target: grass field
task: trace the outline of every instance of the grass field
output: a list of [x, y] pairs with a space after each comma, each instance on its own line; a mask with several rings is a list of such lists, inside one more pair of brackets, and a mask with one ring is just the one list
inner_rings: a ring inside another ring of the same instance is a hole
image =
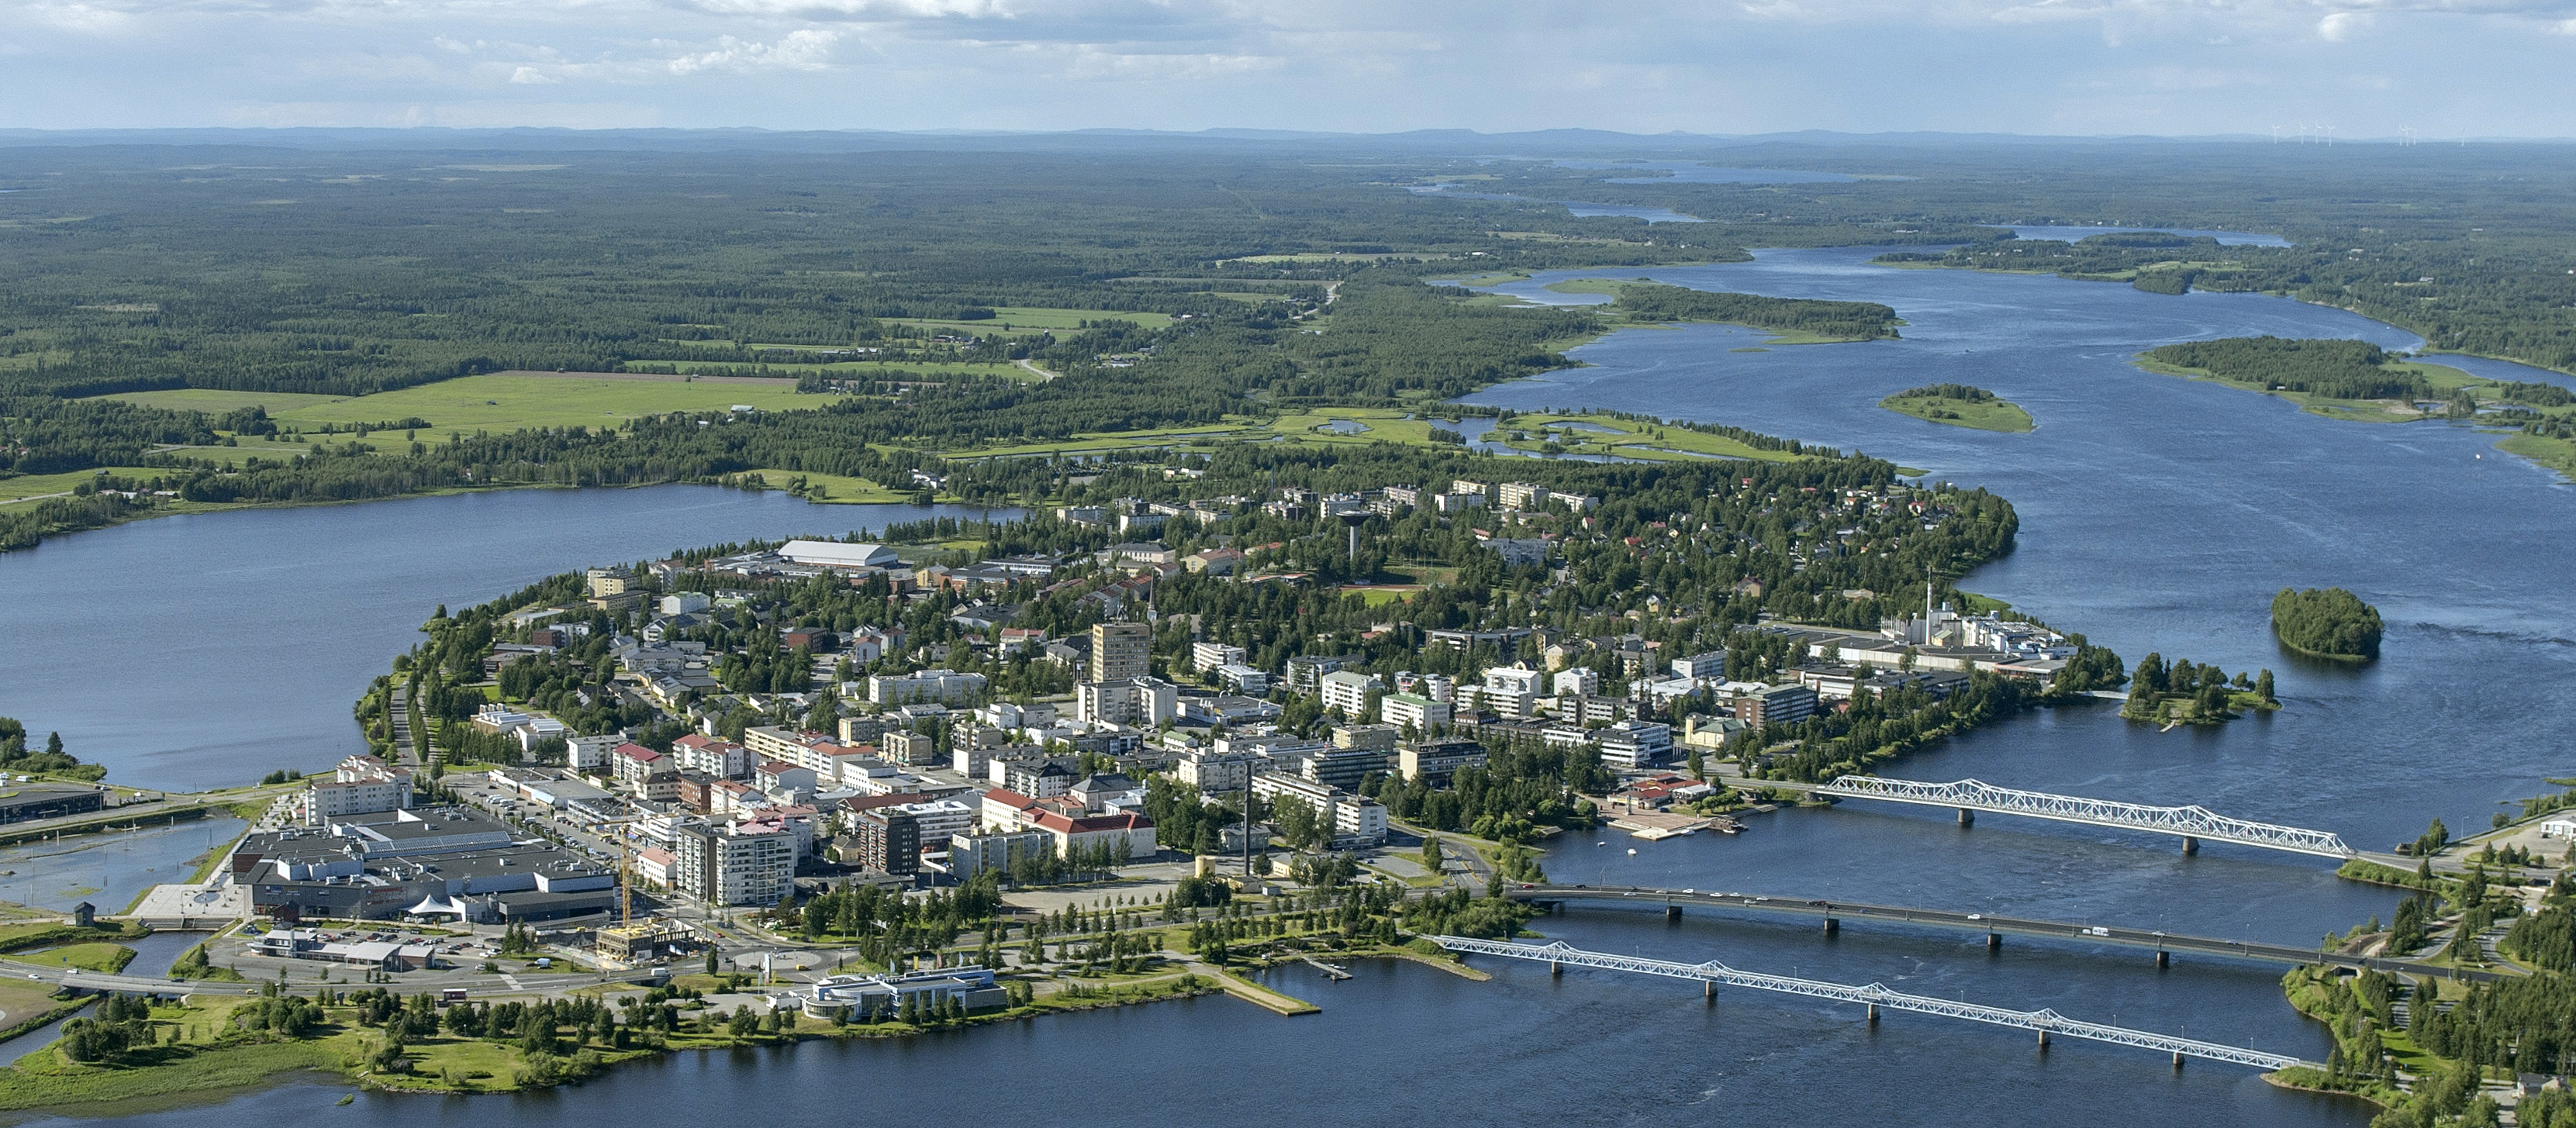
[[[1362, 445], [1379, 442], [1432, 446], [1429, 431], [1440, 424], [1436, 411], [1423, 411], [1424, 418], [1408, 418], [1409, 413], [1396, 409], [1325, 407], [1281, 416], [1270, 422], [1083, 435], [1059, 442], [1002, 446], [948, 453], [950, 457], [1022, 457], [1245, 442], [1275, 442], [1304, 445]], [[1781, 452], [1759, 450], [1722, 436], [1627, 421], [1604, 415], [1531, 414], [1518, 416], [1510, 428], [1497, 428], [1505, 435], [1517, 429], [1528, 437], [1515, 441], [1498, 435], [1495, 440], [1528, 453], [1596, 454], [1651, 461], [1677, 461], [1716, 458], [1788, 461], [1798, 457]], [[1365, 429], [1350, 433], [1330, 428], [1337, 421]], [[1564, 424], [1587, 424], [1602, 430], [1567, 428]], [[1545, 449], [1549, 441], [1558, 442], [1559, 452]]]
[[250, 392], [204, 389], [177, 389], [171, 390], [110, 395], [102, 398], [175, 410], [197, 410], [212, 414], [220, 414], [245, 407], [263, 406], [272, 414], [303, 407], [314, 407], [351, 398], [338, 396], [272, 392]]
[[[796, 479], [803, 478], [806, 487], [799, 494], [810, 501], [839, 504], [864, 504], [909, 503], [916, 496], [912, 493], [896, 491], [864, 479], [806, 471], [796, 471], [771, 468], [747, 472], [759, 474], [770, 489], [788, 489]], [[736, 475], [727, 480], [738, 481], [743, 475]]]
[[362, 397], [335, 400], [272, 413], [273, 418], [300, 425], [373, 423], [415, 417], [429, 420], [438, 439], [451, 430], [504, 432], [539, 427], [613, 427], [640, 416], [687, 411], [721, 411], [739, 403], [770, 411], [816, 408], [833, 397], [799, 394], [789, 385], [618, 379], [569, 375], [487, 375], [466, 377]]
[[1011, 363], [985, 364], [954, 362], [916, 362], [862, 360], [858, 361], [834, 361], [769, 363], [752, 366], [731, 362], [657, 361], [629, 361], [628, 371], [640, 373], [670, 367], [684, 374], [726, 373], [753, 366], [763, 373], [779, 379], [796, 379], [808, 374], [846, 378], [851, 377], [896, 378], [914, 376], [943, 376], [955, 375], [986, 376], [1025, 381], [1039, 379], [1034, 373]]
[[[1694, 460], [1716, 458], [1785, 462], [1801, 457], [1778, 451], [1759, 450], [1724, 436], [1627, 420], [1605, 415], [1540, 413], [1516, 415], [1508, 426], [1499, 426], [1488, 436], [1516, 449], [1547, 454], [1547, 443], [1554, 442], [1567, 454], [1589, 454], [1657, 461]], [[1517, 441], [1507, 437], [1514, 431], [1529, 437]]]
[[2494, 444], [2497, 449], [2554, 470], [2570, 480], [2576, 480], [2576, 442], [2544, 436], [2525, 434], [2513, 434]]
[[[2420, 412], [2410, 404], [2395, 400], [2355, 400], [2331, 398], [2311, 393], [2272, 390], [2259, 382], [2225, 379], [2201, 369], [2166, 364], [2140, 356], [2132, 361], [2146, 372], [2189, 378], [2285, 399], [2316, 415], [2349, 421], [2378, 423], [2405, 422], [2441, 417]], [[2388, 372], [2415, 372], [2436, 388], [2445, 391], [2465, 387], [2488, 385], [2490, 381], [2447, 366], [2417, 362], [2392, 362], [2383, 366]]]
[[114, 943], [94, 942], [74, 944], [39, 951], [16, 953], [6, 957], [11, 961], [35, 965], [110, 973], [121, 971], [137, 954], [131, 949]]
[[1937, 424], [1997, 432], [2020, 433], [2032, 431], [2034, 424], [2031, 416], [2016, 404], [2000, 399], [1978, 402], [1930, 396], [1905, 397], [1891, 396], [1880, 401], [1879, 406], [1891, 411]]

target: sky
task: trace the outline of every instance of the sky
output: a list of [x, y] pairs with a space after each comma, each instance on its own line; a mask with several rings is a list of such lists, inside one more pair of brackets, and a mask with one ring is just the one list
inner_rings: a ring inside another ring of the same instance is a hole
[[0, 0], [0, 128], [355, 126], [759, 127], [783, 129], [1005, 130], [1258, 128], [1358, 132], [1457, 127], [1493, 132], [1556, 128], [1732, 134], [1801, 130], [2210, 135], [2333, 130], [2337, 138], [2576, 137], [2576, 0], [1198, 0]]

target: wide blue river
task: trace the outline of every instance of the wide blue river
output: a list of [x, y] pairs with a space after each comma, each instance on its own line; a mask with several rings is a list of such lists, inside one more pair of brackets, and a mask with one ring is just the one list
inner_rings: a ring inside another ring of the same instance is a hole
[[[2019, 550], [1965, 584], [2119, 650], [2278, 671], [2286, 710], [2213, 730], [2160, 733], [2119, 720], [2107, 704], [2034, 713], [1890, 767], [1911, 778], [1960, 778], [2150, 802], [2199, 802], [2231, 815], [2331, 829], [2368, 848], [2412, 837], [2430, 816], [2481, 828], [2498, 805], [2562, 774], [2576, 641], [2576, 490], [2457, 426], [2338, 424], [2246, 392], [2139, 372], [2125, 358], [2169, 340], [2244, 334], [2356, 336], [2411, 347], [2409, 335], [2338, 311], [2252, 295], [2157, 296], [2106, 283], [1871, 267], [1865, 250], [1767, 252], [1751, 263], [1645, 272], [1687, 286], [1892, 303], [1908, 323], [1901, 341], [1748, 351], [1762, 335], [1715, 325], [1626, 331], [1577, 351], [1587, 366], [1475, 396], [1512, 407], [1595, 406], [1722, 422], [1867, 452], [2010, 496], [2024, 519]], [[1895, 1014], [1873, 1030], [1847, 1007], [1733, 991], [1707, 1006], [1688, 983], [1490, 963], [1498, 979], [1481, 985], [1409, 965], [1365, 965], [1339, 986], [1293, 970], [1274, 981], [1326, 1010], [1286, 1020], [1219, 997], [907, 1041], [681, 1057], [562, 1092], [462, 1100], [373, 1096], [333, 1108], [344, 1087], [301, 1083], [133, 1120], [187, 1124], [619, 1125], [765, 1117], [910, 1125], [996, 1117], [1054, 1124], [1697, 1125], [1794, 1114], [1823, 1123], [2042, 1126], [2120, 1118], [2183, 1126], [2364, 1125], [2366, 1105], [2269, 1089], [2248, 1071], [2063, 1040], [2043, 1055], [2019, 1033]], [[232, 782], [279, 763], [317, 764], [350, 748], [348, 701], [435, 604], [476, 602], [558, 569], [712, 541], [883, 524], [889, 517], [719, 490], [667, 489], [494, 495], [160, 520], [66, 538], [0, 562], [0, 709], [141, 782]], [[1748, 834], [1643, 844], [1623, 836], [1567, 836], [1545, 860], [1560, 881], [1643, 883], [1974, 909], [2303, 944], [2394, 907], [2390, 893], [2333, 879], [2329, 862], [2215, 846], [2185, 859], [2169, 840], [1995, 818], [1963, 831], [1947, 815], [1852, 805], [1755, 817]], [[2318, 1058], [2328, 1041], [2281, 1002], [2274, 968], [2186, 958], [2162, 972], [2139, 953], [2017, 941], [1990, 955], [1979, 938], [1855, 924], [1833, 939], [1784, 923], [1587, 908], [1537, 924], [1579, 945], [2026, 1007]], [[2268, 637], [2267, 600], [2283, 584], [2347, 586], [2384, 609], [2387, 657], [2359, 671], [2294, 662]], [[2030, 409], [2039, 429], [2013, 436], [1934, 426], [1876, 408], [1889, 391], [1947, 379], [1989, 387]], [[1561, 273], [1509, 288], [1541, 300], [1580, 300], [1541, 289]]]

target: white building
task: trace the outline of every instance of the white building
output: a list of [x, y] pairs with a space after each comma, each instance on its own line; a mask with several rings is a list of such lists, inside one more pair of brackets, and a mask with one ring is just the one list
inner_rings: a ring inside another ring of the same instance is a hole
[[566, 738], [568, 765], [577, 770], [588, 771], [605, 765], [610, 750], [627, 741], [627, 734], [622, 730], [616, 733], [594, 736], [570, 736]]
[[1670, 668], [1674, 678], [1701, 679], [1720, 679], [1725, 676], [1726, 654], [1722, 649], [1673, 659]]
[[1574, 667], [1556, 672], [1552, 679], [1551, 689], [1554, 696], [1590, 696], [1600, 693], [1600, 678], [1597, 670], [1587, 667]]
[[332, 778], [314, 780], [299, 801], [301, 821], [309, 825], [321, 825], [342, 816], [409, 809], [412, 804], [413, 790], [412, 773], [407, 769], [391, 766], [373, 756], [353, 755], [340, 762]]
[[1209, 671], [1225, 665], [1243, 663], [1248, 659], [1245, 648], [1212, 641], [1201, 641], [1192, 644], [1192, 668], [1201, 671]]
[[1276, 772], [1261, 772], [1252, 777], [1250, 786], [1254, 796], [1276, 804], [1284, 800], [1305, 803], [1333, 830], [1333, 845], [1341, 847], [1382, 843], [1388, 834], [1386, 809], [1376, 801], [1308, 778]]
[[1410, 694], [1391, 694], [1381, 700], [1380, 721], [1397, 726], [1411, 725], [1416, 732], [1426, 734], [1436, 725], [1447, 726], [1453, 717], [1451, 706], [1428, 698]]
[[1178, 716], [1178, 687], [1152, 678], [1134, 678], [1120, 681], [1078, 683], [1076, 687], [1076, 720], [1086, 723], [1102, 723], [1140, 727], [1151, 727]]
[[1180, 781], [1205, 793], [1240, 791], [1248, 785], [1257, 759], [1249, 753], [1200, 750], [1182, 755], [1174, 773]]
[[701, 825], [680, 825], [673, 839], [672, 881], [677, 890], [712, 905], [771, 905], [792, 894], [797, 847], [792, 837], [784, 831], [746, 832], [738, 828]]
[[1620, 768], [1635, 769], [1656, 767], [1669, 757], [1672, 744], [1670, 729], [1666, 724], [1628, 720], [1618, 722], [1595, 732], [1604, 765]]
[[881, 544], [864, 544], [803, 540], [793, 540], [777, 549], [780, 557], [797, 564], [842, 568], [885, 568], [901, 562], [895, 551]]
[[1269, 688], [1269, 673], [1255, 667], [1237, 662], [1216, 667], [1214, 672], [1220, 684], [1237, 693], [1255, 696], [1266, 694]]
[[984, 675], [937, 669], [919, 671], [905, 675], [874, 675], [867, 678], [870, 700], [878, 705], [895, 705], [930, 702], [942, 704], [966, 704], [981, 696], [987, 687]]
[[661, 597], [658, 607], [662, 615], [671, 616], [697, 613], [708, 609], [714, 604], [711, 597], [701, 592], [679, 592]]
[[1324, 675], [1319, 681], [1323, 707], [1327, 710], [1338, 711], [1349, 717], [1361, 718], [1365, 709], [1367, 697], [1372, 691], [1383, 690], [1383, 684], [1373, 675], [1346, 670], [1340, 670]]

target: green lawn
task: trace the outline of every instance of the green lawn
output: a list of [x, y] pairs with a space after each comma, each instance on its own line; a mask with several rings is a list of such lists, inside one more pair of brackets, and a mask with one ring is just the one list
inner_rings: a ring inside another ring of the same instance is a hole
[[1905, 397], [1891, 396], [1880, 401], [1879, 406], [1890, 411], [1938, 424], [1998, 432], [2017, 433], [2032, 431], [2033, 419], [2023, 408], [1999, 398], [1989, 401], [1972, 401], [1930, 396]]
[[[0, 479], [0, 506], [69, 492], [82, 482], [95, 480], [99, 472], [95, 470], [82, 470], [53, 474], [25, 475]], [[126, 474], [140, 473], [149, 475], [155, 471], [132, 471], [112, 472]]]
[[613, 427], [640, 416], [689, 411], [721, 411], [739, 403], [770, 411], [812, 409], [828, 403], [832, 397], [798, 394], [789, 383], [762, 384], [586, 375], [497, 374], [465, 377], [362, 397], [329, 401], [272, 413], [276, 419], [300, 425], [374, 423], [417, 417], [429, 420], [436, 438], [451, 430], [505, 432], [538, 427]]
[[[771, 489], [788, 489], [794, 480], [804, 478], [806, 489], [800, 494], [811, 501], [844, 504], [910, 503], [916, 495], [911, 492], [899, 492], [859, 478], [805, 471], [792, 471], [773, 468], [747, 472], [759, 474]], [[738, 481], [741, 474], [728, 479]]]
[[44, 966], [110, 973], [121, 971], [137, 954], [123, 945], [100, 942], [74, 944], [39, 951], [15, 953], [6, 958], [12, 961]]

